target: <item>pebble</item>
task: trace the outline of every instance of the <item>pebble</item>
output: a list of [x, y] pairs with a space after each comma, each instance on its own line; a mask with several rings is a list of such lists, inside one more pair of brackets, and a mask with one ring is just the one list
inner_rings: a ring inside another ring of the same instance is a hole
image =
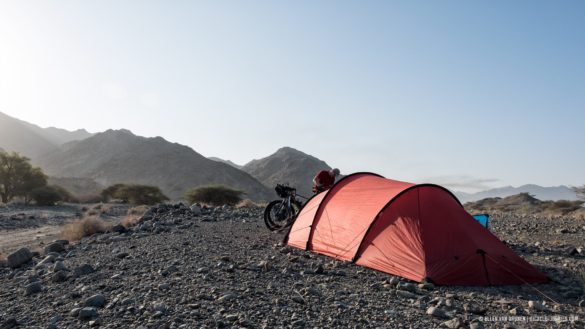
[[426, 314], [435, 317], [439, 318], [448, 319], [449, 317], [444, 310], [441, 309], [437, 307], [430, 307], [426, 310]]
[[93, 307], [84, 307], [79, 310], [78, 317], [80, 320], [87, 321], [94, 318], [98, 316], [98, 313], [97, 308]]
[[63, 244], [59, 242], [53, 242], [45, 247], [44, 249], [44, 253], [46, 254], [53, 253], [60, 253], [65, 251], [65, 248]]
[[69, 270], [65, 265], [63, 261], [56, 261], [53, 268], [53, 272], [65, 271], [69, 271]]
[[52, 277], [52, 281], [57, 283], [64, 282], [68, 280], [68, 275], [66, 271], [59, 271], [55, 273], [54, 273]]
[[29, 296], [40, 292], [42, 291], [42, 286], [40, 282], [32, 282], [25, 287], [25, 296]]
[[84, 305], [90, 307], [96, 307], [100, 308], [104, 306], [106, 302], [106, 298], [102, 295], [101, 294], [97, 294], [88, 298], [84, 301]]

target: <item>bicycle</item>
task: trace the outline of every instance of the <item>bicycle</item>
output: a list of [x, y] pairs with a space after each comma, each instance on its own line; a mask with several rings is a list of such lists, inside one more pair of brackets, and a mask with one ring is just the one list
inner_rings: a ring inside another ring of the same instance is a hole
[[308, 198], [298, 195], [295, 188], [289, 186], [284, 184], [277, 184], [275, 188], [276, 193], [281, 199], [270, 202], [265, 209], [264, 214], [264, 218], [265, 224], [270, 231], [278, 231], [288, 227], [293, 223], [304, 203], [297, 199], [297, 197], [308, 199]]

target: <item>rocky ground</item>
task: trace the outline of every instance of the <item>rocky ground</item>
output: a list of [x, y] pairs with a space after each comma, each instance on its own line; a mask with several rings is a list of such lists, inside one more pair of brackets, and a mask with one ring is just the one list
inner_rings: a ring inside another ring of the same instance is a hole
[[584, 298], [585, 254], [581, 246], [585, 240], [585, 222], [572, 220], [516, 217], [512, 216], [492, 218], [491, 229], [517, 252], [554, 279], [551, 283], [537, 286], [489, 287], [438, 287], [410, 282], [383, 273], [281, 245], [282, 235], [268, 232], [261, 219], [262, 209], [254, 208], [231, 209], [226, 207], [193, 211], [183, 206], [162, 206], [149, 209], [140, 222], [126, 231], [121, 227], [114, 227], [118, 232], [91, 236], [75, 244], [60, 240], [50, 244], [41, 253], [30, 253], [23, 249], [0, 266], [0, 329], [18, 326], [30, 328], [203, 328], [232, 327], [301, 328], [305, 327], [398, 328], [581, 328], [585, 326]]

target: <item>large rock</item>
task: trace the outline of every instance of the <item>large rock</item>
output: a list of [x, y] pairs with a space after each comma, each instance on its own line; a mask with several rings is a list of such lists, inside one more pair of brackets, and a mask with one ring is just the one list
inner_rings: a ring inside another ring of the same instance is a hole
[[33, 257], [33, 255], [28, 248], [21, 248], [7, 257], [7, 265], [12, 268], [17, 268], [30, 261]]

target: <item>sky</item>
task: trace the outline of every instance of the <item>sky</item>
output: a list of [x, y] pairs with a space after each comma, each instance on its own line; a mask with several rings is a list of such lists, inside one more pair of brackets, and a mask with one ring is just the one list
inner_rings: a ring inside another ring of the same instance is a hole
[[343, 172], [372, 171], [397, 180], [438, 183], [459, 190], [472, 192], [498, 186], [532, 183], [548, 186], [585, 184], [585, 2], [580, 0], [548, 1], [221, 1], [1, 1], [0, 6], [0, 112], [46, 127], [54, 126], [72, 130], [84, 128], [92, 132], [124, 128], [143, 136], [161, 136], [170, 141], [186, 144], [205, 156], [217, 156], [240, 164], [267, 156], [283, 146], [293, 147], [322, 159]]

